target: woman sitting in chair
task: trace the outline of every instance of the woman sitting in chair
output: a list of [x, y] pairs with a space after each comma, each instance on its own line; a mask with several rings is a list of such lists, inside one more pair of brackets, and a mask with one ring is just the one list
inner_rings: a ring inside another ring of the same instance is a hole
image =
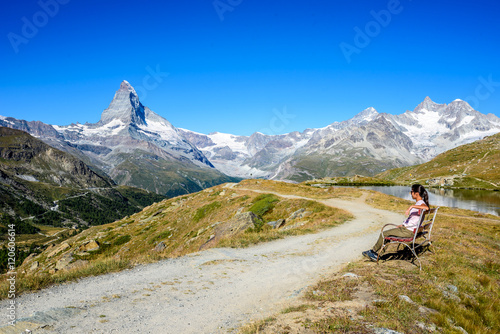
[[416, 203], [408, 208], [405, 213], [408, 217], [403, 223], [395, 228], [384, 231], [384, 235], [381, 233], [378, 240], [372, 249], [362, 253], [363, 255], [373, 261], [377, 261], [378, 257], [378, 253], [383, 244], [384, 237], [391, 236], [406, 238], [412, 238], [415, 230], [419, 225], [419, 221], [421, 210], [429, 210], [430, 207], [428, 198], [428, 194], [425, 188], [419, 184], [413, 184], [410, 193]]

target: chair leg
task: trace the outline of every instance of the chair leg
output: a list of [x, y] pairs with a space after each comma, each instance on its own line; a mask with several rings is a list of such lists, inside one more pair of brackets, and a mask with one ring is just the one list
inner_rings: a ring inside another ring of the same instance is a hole
[[377, 264], [378, 264], [380, 257], [387, 245], [388, 247], [389, 243], [384, 243], [386, 244], [383, 244], [381, 249], [377, 252], [377, 262], [376, 260]]
[[403, 245], [404, 245], [409, 248], [412, 253], [417, 260], [419, 264], [419, 268], [421, 272], [421, 262], [418, 257], [414, 249], [408, 245], [403, 243]]
[[435, 254], [435, 252], [431, 249], [432, 243], [433, 242], [429, 241], [428, 248], [427, 249], [433, 254]]

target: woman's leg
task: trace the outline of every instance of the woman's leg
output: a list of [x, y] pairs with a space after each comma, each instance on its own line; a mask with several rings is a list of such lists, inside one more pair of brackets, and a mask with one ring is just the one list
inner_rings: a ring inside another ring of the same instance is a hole
[[413, 232], [404, 227], [399, 227], [397, 228], [390, 229], [384, 231], [384, 235], [380, 234], [378, 239], [376, 243], [372, 249], [374, 252], [378, 253], [382, 246], [383, 245], [384, 237], [389, 236], [401, 237], [406, 238], [413, 237]]

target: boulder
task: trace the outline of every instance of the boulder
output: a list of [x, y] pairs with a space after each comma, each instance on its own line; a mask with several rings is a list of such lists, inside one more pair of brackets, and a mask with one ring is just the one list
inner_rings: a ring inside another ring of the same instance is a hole
[[162, 240], [161, 242], [157, 244], [153, 250], [157, 252], [159, 252], [163, 251], [166, 247], [165, 243]]
[[267, 225], [271, 226], [272, 228], [276, 228], [275, 227], [277, 223], [277, 221], [269, 221], [271, 222], [267, 222]]
[[358, 279], [359, 277], [359, 275], [353, 273], [347, 272], [349, 273], [346, 273], [341, 277], [353, 279]]
[[88, 264], [90, 262], [86, 260], [78, 260], [74, 262], [70, 264], [69, 264], [65, 267], [64, 268], [65, 270], [69, 270], [82, 267]]
[[461, 298], [458, 296], [445, 290], [443, 291], [442, 292], [444, 297], [448, 299], [452, 300], [458, 303], [462, 302], [461, 301]]
[[252, 212], [244, 212], [235, 215], [231, 220], [218, 226], [215, 231], [216, 238], [219, 237], [233, 236], [238, 234], [248, 229], [248, 228], [255, 227], [256, 223], [260, 221], [260, 219], [257, 215]]
[[69, 248], [70, 248], [70, 246], [67, 242], [63, 242], [58, 246], [54, 248], [47, 254], [47, 258], [48, 258], [52, 257], [61, 252]]
[[85, 252], [98, 250], [100, 246], [99, 246], [98, 242], [94, 240], [90, 240], [81, 245], [78, 249], [79, 252]]
[[400, 295], [397, 297], [401, 300], [411, 304], [415, 304], [415, 302], [411, 300], [408, 296], [404, 295]]
[[274, 228], [277, 229], [278, 229], [283, 226], [285, 225], [286, 221], [285, 219], [279, 219], [278, 218], [277, 223]]
[[38, 261], [34, 261], [31, 266], [29, 270], [32, 271], [36, 270], [39, 266], [39, 262]]
[[74, 258], [72, 253], [68, 253], [64, 255], [57, 261], [55, 268], [56, 270], [60, 270], [66, 268]]
[[305, 213], [305, 209], [303, 208], [300, 209], [292, 213], [288, 219], [290, 220], [298, 218], [300, 218], [300, 216], [304, 211]]
[[267, 224], [273, 227], [273, 229], [278, 229], [283, 226], [284, 226], [286, 221], [284, 220], [286, 219], [279, 219], [276, 221], [268, 222]]

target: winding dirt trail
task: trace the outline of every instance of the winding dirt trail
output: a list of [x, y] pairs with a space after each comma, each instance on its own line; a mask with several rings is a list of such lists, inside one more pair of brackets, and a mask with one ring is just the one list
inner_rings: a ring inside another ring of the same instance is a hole
[[[356, 217], [347, 223], [316, 234], [291, 237], [242, 249], [216, 248], [174, 259], [165, 260], [154, 264], [143, 265], [118, 273], [83, 279], [77, 282], [54, 287], [35, 293], [23, 295], [17, 298], [17, 312], [18, 322], [16, 327], [0, 327], [1, 333], [17, 333], [29, 328], [34, 333], [224, 333], [231, 332], [248, 321], [264, 318], [278, 312], [287, 305], [296, 302], [299, 295], [305, 288], [337, 270], [345, 263], [361, 259], [361, 252], [372, 246], [382, 225], [387, 222], [397, 222], [403, 219], [402, 215], [365, 205], [365, 195], [356, 200], [350, 201], [334, 199], [316, 200], [327, 205], [344, 209], [350, 212]], [[8, 301], [1, 301], [0, 308], [4, 314]], [[297, 196], [276, 194], [288, 198], [305, 198]], [[2, 325], [6, 322], [3, 316]]]

